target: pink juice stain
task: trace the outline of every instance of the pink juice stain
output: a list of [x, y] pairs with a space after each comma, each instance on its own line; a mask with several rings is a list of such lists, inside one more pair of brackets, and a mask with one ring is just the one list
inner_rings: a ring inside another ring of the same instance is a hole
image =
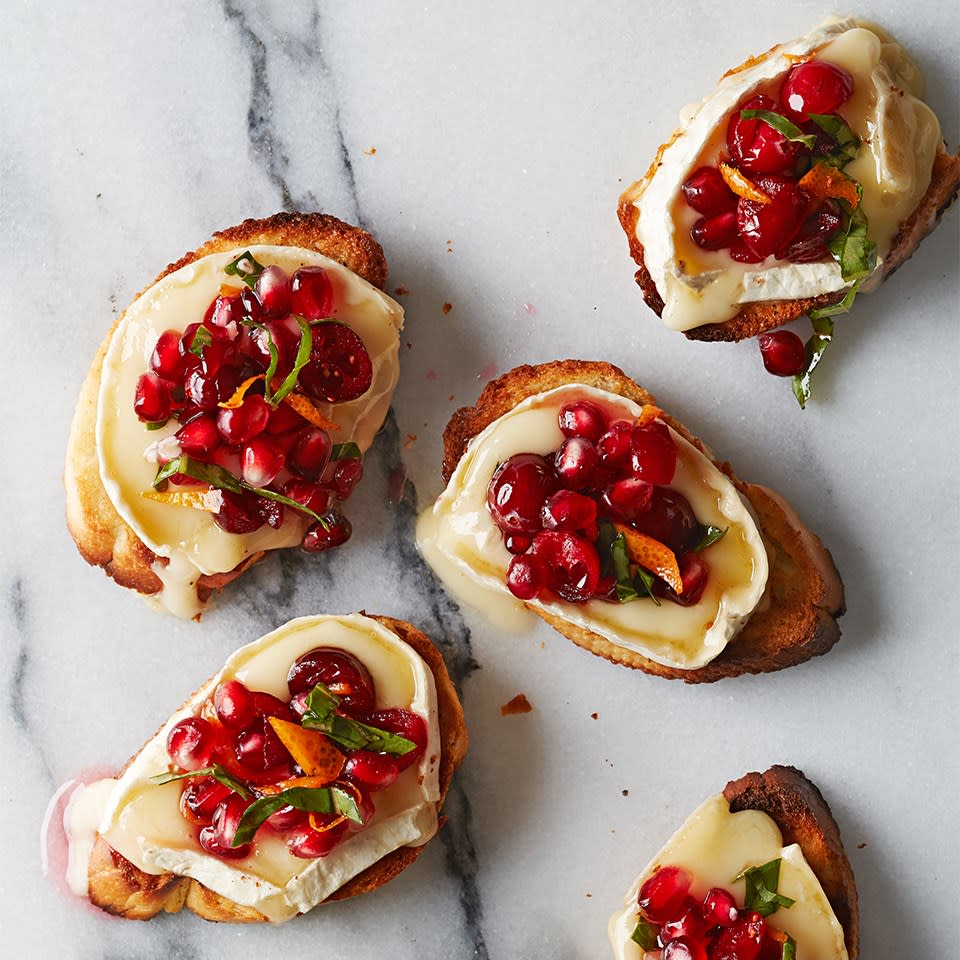
[[496, 375], [498, 368], [496, 364], [491, 362], [482, 367], [476, 376], [477, 380], [487, 381], [491, 379]]

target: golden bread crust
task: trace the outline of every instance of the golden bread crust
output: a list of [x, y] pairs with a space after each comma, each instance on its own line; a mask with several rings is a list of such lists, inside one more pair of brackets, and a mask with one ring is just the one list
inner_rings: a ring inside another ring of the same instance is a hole
[[859, 952], [859, 909], [854, 875], [842, 844], [839, 828], [821, 792], [802, 772], [793, 767], [776, 765], [763, 773], [753, 772], [727, 784], [723, 792], [732, 812], [748, 809], [761, 810], [774, 820], [782, 832], [784, 845], [797, 843], [824, 890], [844, 931], [849, 960], [857, 960]]
[[[791, 666], [827, 652], [841, 636], [837, 619], [844, 611], [843, 586], [829, 553], [783, 500], [768, 489], [739, 480], [728, 464], [714, 462], [730, 479], [752, 508], [768, 551], [770, 571], [763, 599], [745, 626], [714, 660], [698, 669], [684, 670], [660, 664], [558, 616], [537, 608], [530, 608], [564, 636], [598, 656], [656, 675], [691, 683], [710, 682], [731, 676], [769, 672]], [[517, 367], [486, 386], [474, 406], [455, 411], [444, 432], [443, 479], [447, 483], [472, 438], [528, 396], [571, 383], [580, 383], [621, 395], [641, 404], [655, 402], [654, 397], [611, 364], [591, 361], [565, 360], [538, 365]], [[664, 413], [663, 420], [713, 461], [710, 452], [685, 426]]]
[[[142, 543], [130, 527], [118, 516], [101, 482], [95, 438], [97, 408], [102, 366], [109, 343], [122, 318], [122, 314], [108, 333], [95, 356], [80, 393], [68, 441], [64, 475], [67, 526], [82, 556], [92, 565], [99, 566], [119, 584], [150, 596], [162, 590], [162, 581], [151, 568], [156, 562], [167, 563]], [[339, 262], [380, 289], [385, 285], [387, 267], [381, 246], [366, 232], [323, 213], [281, 213], [262, 219], [250, 219], [213, 235], [205, 244], [167, 266], [143, 292], [166, 275], [202, 257], [246, 245], [263, 244], [295, 246], [315, 250]], [[264, 555], [259, 553], [245, 559], [238, 567], [227, 573], [201, 576], [196, 587], [201, 601], [222, 588]]]
[[[241, 905], [207, 888], [198, 881], [170, 873], [156, 875], [146, 874], [112, 848], [98, 835], [96, 839], [88, 873], [89, 899], [106, 912], [129, 919], [148, 920], [161, 911], [176, 912], [184, 907], [207, 920], [238, 923], [269, 922], [268, 918], [253, 908]], [[429, 638], [409, 623], [384, 616], [366, 614], [395, 633], [419, 654], [433, 674], [437, 696], [441, 754], [439, 768], [440, 797], [436, 810], [441, 808], [455, 771], [464, 758], [468, 741], [462, 706], [441, 654]], [[350, 880], [327, 899], [340, 900], [375, 890], [400, 873], [416, 860], [426, 844], [418, 847], [402, 847], [391, 852]]]

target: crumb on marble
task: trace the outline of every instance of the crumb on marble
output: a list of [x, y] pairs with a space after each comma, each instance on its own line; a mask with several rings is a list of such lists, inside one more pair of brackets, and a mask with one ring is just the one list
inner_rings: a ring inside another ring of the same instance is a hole
[[502, 716], [528, 713], [532, 711], [533, 707], [524, 693], [521, 692], [499, 708]]
[[626, 797], [629, 796], [629, 790], [625, 788], [621, 790], [622, 796]]
[[403, 447], [407, 449], [411, 448], [415, 443], [417, 439], [417, 435], [412, 433], [408, 433], [403, 443]]
[[425, 374], [425, 379], [429, 381], [435, 381], [439, 378], [437, 372], [434, 368], [430, 368]]
[[405, 345], [408, 350], [412, 348], [412, 344], [410, 341], [406, 341]]
[[863, 849], [867, 847], [867, 843], [866, 842], [862, 842], [857, 845], [857, 849]]
[[442, 306], [442, 313], [445, 315], [449, 314], [453, 309], [453, 305], [449, 302], [445, 302]]
[[406, 296], [410, 295], [410, 290], [402, 286], [397, 286], [399, 287], [394, 288], [394, 295], [399, 296]]
[[592, 893], [590, 892], [588, 892], [585, 894], [586, 898], [592, 898]]
[[362, 152], [366, 156], [374, 156], [377, 152], [377, 148], [373, 146]]
[[455, 394], [451, 393], [448, 398], [448, 402], [453, 402], [455, 399]]
[[590, 714], [591, 719], [597, 720], [599, 716], [598, 712], [594, 712]]

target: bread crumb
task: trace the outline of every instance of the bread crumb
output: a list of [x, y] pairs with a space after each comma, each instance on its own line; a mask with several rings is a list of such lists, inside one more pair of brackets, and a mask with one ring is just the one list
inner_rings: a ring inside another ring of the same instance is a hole
[[525, 694], [520, 692], [505, 704], [501, 706], [500, 711], [502, 716], [527, 713], [531, 712], [533, 708]]
[[403, 443], [403, 447], [407, 449], [411, 448], [415, 443], [417, 439], [417, 435], [412, 433], [408, 433]]
[[629, 790], [625, 788], [621, 791], [622, 795], [622, 796], [626, 797], [629, 796]]
[[426, 372], [425, 377], [426, 380], [433, 381], [437, 380], [438, 376], [436, 369], [431, 368]]
[[584, 895], [588, 898], [592, 898], [592, 893], [590, 892], [588, 892]]
[[412, 344], [410, 341], [406, 341], [405, 345], [408, 350], [412, 348]]
[[445, 302], [442, 307], [442, 313], [445, 315], [449, 314], [453, 309], [453, 305], [449, 302]]
[[455, 398], [455, 394], [451, 393], [448, 398], [448, 402], [452, 402]]
[[410, 290], [402, 286], [399, 286], [393, 289], [396, 296], [406, 296], [410, 294]]
[[866, 842], [862, 842], [857, 845], [857, 849], [863, 849], [867, 847], [867, 843]]
[[591, 718], [595, 720], [598, 719], [599, 714], [596, 712], [591, 713]]
[[364, 156], [374, 156], [377, 152], [377, 148], [374, 146], [372, 146], [368, 149], [363, 151]]

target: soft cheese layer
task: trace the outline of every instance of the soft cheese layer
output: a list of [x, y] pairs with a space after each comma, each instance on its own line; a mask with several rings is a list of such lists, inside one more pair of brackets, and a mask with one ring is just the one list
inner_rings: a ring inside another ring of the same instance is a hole
[[727, 802], [721, 794], [708, 799], [692, 814], [639, 876], [625, 897], [625, 907], [610, 918], [609, 931], [615, 957], [619, 960], [642, 960], [645, 952], [630, 938], [638, 918], [637, 899], [641, 885], [661, 866], [675, 865], [684, 868], [694, 879], [690, 894], [700, 900], [712, 886], [733, 892], [739, 908], [743, 906], [744, 880], [733, 880], [747, 868], [761, 865], [782, 857], [778, 892], [797, 901], [789, 908], [781, 908], [766, 919], [770, 925], [789, 934], [797, 943], [797, 960], [847, 960], [843, 930], [816, 876], [806, 861], [798, 845], [783, 846], [781, 833], [775, 822], [763, 811], [747, 810], [731, 813]]
[[[702, 453], [673, 431], [678, 453], [677, 473], [670, 486], [686, 496], [701, 523], [730, 528], [727, 534], [704, 554], [710, 574], [701, 601], [686, 608], [667, 601], [658, 606], [646, 598], [622, 604], [593, 600], [584, 604], [537, 600], [527, 603], [600, 635], [615, 644], [665, 664], [689, 670], [715, 659], [751, 614], [761, 598], [768, 574], [768, 560], [756, 523], [732, 483]], [[418, 521], [417, 541], [423, 555], [454, 593], [486, 611], [494, 604], [516, 610], [521, 606], [504, 584], [510, 556], [486, 506], [487, 487], [498, 463], [521, 451], [547, 455], [565, 440], [557, 424], [560, 407], [576, 399], [587, 399], [601, 407], [611, 420], [637, 418], [642, 408], [625, 398], [578, 383], [530, 397], [493, 423], [471, 441], [441, 497]]]
[[[118, 780], [98, 781], [74, 795], [64, 817], [70, 848], [69, 883], [80, 896], [87, 892], [87, 861], [95, 833], [143, 871], [156, 875], [167, 871], [193, 878], [232, 900], [255, 908], [273, 921], [282, 921], [312, 908], [368, 866], [399, 847], [423, 845], [436, 833], [440, 748], [436, 693], [432, 674], [416, 652], [380, 623], [362, 615], [320, 616], [299, 618], [234, 653], [221, 671], [190, 698], [151, 739]], [[369, 669], [377, 692], [377, 708], [404, 707], [427, 719], [428, 743], [420, 762], [404, 771], [394, 785], [374, 795], [376, 814], [368, 827], [339, 844], [327, 857], [308, 861], [289, 854], [283, 841], [265, 828], [258, 834], [251, 857], [228, 861], [209, 855], [196, 843], [194, 829], [178, 812], [182, 783], [152, 784], [149, 778], [168, 769], [167, 734], [178, 721], [197, 712], [222, 681], [237, 678], [251, 689], [288, 699], [287, 671], [300, 655], [320, 646], [339, 647], [358, 657]]]
[[160, 601], [180, 615], [191, 616], [198, 610], [195, 587], [199, 575], [229, 572], [252, 553], [299, 544], [308, 521], [289, 509], [279, 531], [267, 526], [245, 536], [222, 531], [207, 512], [145, 500], [140, 493], [151, 488], [157, 465], [144, 456], [146, 450], [172, 436], [180, 426], [173, 419], [161, 430], [147, 431], [134, 413], [133, 403], [137, 380], [147, 368], [157, 338], [167, 329], [184, 330], [190, 323], [199, 321], [225, 281], [224, 266], [247, 248], [260, 263], [280, 265], [289, 275], [302, 266], [321, 266], [328, 272], [334, 290], [334, 317], [348, 324], [362, 338], [373, 363], [372, 387], [356, 401], [320, 406], [324, 414], [342, 427], [333, 437], [335, 442], [353, 440], [364, 451], [369, 447], [386, 414], [399, 374], [399, 333], [403, 323], [403, 310], [395, 301], [340, 264], [316, 252], [302, 248], [260, 245], [206, 256], [162, 278], [129, 306], [114, 334], [103, 363], [98, 407], [97, 442], [101, 477], [108, 496], [121, 517], [153, 552], [171, 562], [154, 566], [164, 583]]
[[862, 141], [858, 155], [843, 171], [863, 185], [862, 207], [869, 221], [869, 237], [878, 244], [877, 278], [901, 222], [911, 213], [929, 186], [932, 165], [941, 137], [936, 115], [921, 101], [922, 83], [915, 67], [901, 48], [848, 19], [827, 22], [805, 37], [782, 45], [723, 78], [712, 95], [682, 113], [680, 130], [659, 156], [645, 179], [627, 194], [639, 210], [636, 234], [644, 249], [644, 262], [665, 303], [662, 318], [667, 326], [681, 331], [731, 318], [747, 302], [813, 297], [846, 288], [835, 261], [795, 265], [770, 258], [758, 264], [738, 264], [724, 251], [709, 252], [696, 246], [688, 232], [699, 215], [684, 204], [679, 188], [693, 170], [725, 153], [726, 119], [745, 97], [768, 90], [798, 58], [816, 57], [844, 68], [854, 77], [855, 91], [839, 112]]

